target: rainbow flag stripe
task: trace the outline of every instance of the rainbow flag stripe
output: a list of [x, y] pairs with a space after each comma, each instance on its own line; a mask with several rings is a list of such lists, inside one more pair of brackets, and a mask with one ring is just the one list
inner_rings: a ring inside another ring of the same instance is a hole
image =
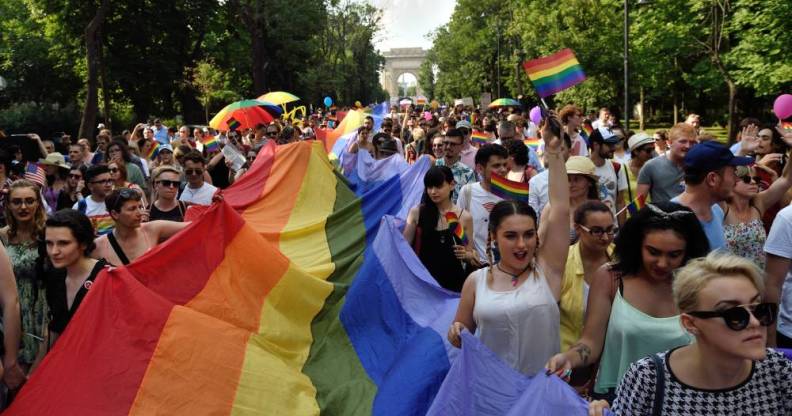
[[781, 123], [781, 128], [785, 130], [792, 130], [792, 121], [785, 121]]
[[631, 216], [637, 214], [638, 211], [646, 206], [647, 194], [643, 195], [640, 195], [633, 200], [627, 207], [628, 211]]
[[538, 95], [542, 98], [555, 94], [563, 90], [571, 87], [584, 81], [586, 78], [581, 66], [572, 50], [567, 48], [560, 51], [552, 55], [524, 62], [523, 67], [526, 73], [536, 89]]
[[220, 150], [220, 142], [215, 136], [211, 135], [206, 135], [202, 140], [205, 150], [210, 153]]
[[152, 160], [157, 157], [158, 154], [160, 149], [160, 145], [158, 141], [154, 140], [147, 154], [146, 155], [146, 159], [151, 160]]
[[506, 200], [517, 200], [527, 202], [529, 193], [529, 185], [526, 183], [512, 181], [493, 173], [490, 180], [492, 193]]
[[463, 227], [456, 213], [452, 211], [448, 211], [445, 215], [445, 217], [449, 227], [456, 239], [461, 245], [466, 246], [468, 245], [468, 240]]
[[238, 129], [241, 125], [241, 123], [237, 120], [232, 117], [227, 120], [227, 124], [230, 130], [230, 131], [234, 131]]
[[492, 137], [489, 133], [483, 132], [479, 130], [474, 130], [471, 136], [472, 142], [476, 144], [483, 145], [487, 144], [492, 141]]
[[531, 148], [535, 151], [539, 150], [540, 145], [543, 141], [537, 138], [527, 138], [523, 140], [523, 141], [525, 145]]
[[127, 266], [103, 270], [61, 337], [6, 411], [8, 415], [188, 415], [192, 414], [313, 415], [426, 414], [458, 350], [447, 347], [446, 332], [456, 310], [458, 296], [439, 287], [403, 239], [397, 225], [420, 200], [422, 179], [428, 165], [378, 177], [378, 183], [358, 196], [334, 170], [321, 143], [313, 141], [277, 146], [271, 142], [262, 149], [248, 173], [223, 192], [224, 198], [210, 206], [187, 210], [192, 225]]

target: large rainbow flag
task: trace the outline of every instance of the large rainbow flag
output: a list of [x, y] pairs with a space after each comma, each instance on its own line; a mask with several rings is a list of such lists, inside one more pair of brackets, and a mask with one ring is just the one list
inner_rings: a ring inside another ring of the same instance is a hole
[[426, 167], [375, 175], [379, 183], [357, 196], [332, 166], [321, 143], [302, 142], [278, 147], [271, 143], [263, 148], [248, 174], [223, 193], [224, 200], [202, 210], [189, 209], [192, 225], [130, 265], [102, 272], [63, 335], [17, 397], [7, 414], [86, 415], [314, 415], [425, 414], [457, 353], [444, 339], [459, 297], [439, 287], [417, 259], [398, 228], [407, 206], [417, 203], [423, 188], [415, 186]]

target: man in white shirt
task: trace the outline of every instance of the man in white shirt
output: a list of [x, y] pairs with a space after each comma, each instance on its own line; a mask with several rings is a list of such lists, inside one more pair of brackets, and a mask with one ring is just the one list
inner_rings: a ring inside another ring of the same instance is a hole
[[111, 231], [114, 227], [114, 221], [106, 209], [105, 200], [112, 190], [114, 180], [112, 179], [107, 165], [102, 164], [89, 167], [84, 174], [85, 183], [90, 192], [89, 196], [76, 202], [72, 208], [82, 213], [88, 217], [92, 224], [97, 235], [103, 235]]
[[187, 185], [180, 196], [179, 200], [190, 204], [203, 205], [210, 205], [214, 194], [217, 188], [210, 184], [204, 182], [204, 178], [205, 162], [200, 152], [196, 150], [188, 152], [184, 157], [184, 170], [187, 181]]
[[597, 129], [601, 127], [609, 127], [610, 125], [609, 119], [611, 114], [607, 107], [602, 107], [599, 111], [599, 119], [592, 121], [592, 128]]
[[[624, 207], [624, 194], [628, 185], [625, 171], [628, 167], [612, 160], [616, 145], [619, 141], [619, 137], [609, 128], [600, 127], [594, 130], [589, 137], [590, 157], [596, 168], [595, 173], [599, 178], [599, 190], [600, 200], [610, 207], [614, 215]], [[620, 226], [626, 221], [626, 212], [621, 212], [618, 218]]]
[[490, 212], [495, 205], [503, 199], [491, 193], [490, 181], [493, 171], [504, 178], [508, 172], [507, 160], [508, 152], [503, 146], [496, 144], [488, 144], [481, 147], [476, 154], [476, 171], [481, 178], [480, 182], [469, 183], [461, 189], [457, 204], [460, 209], [469, 211], [473, 219], [473, 244], [481, 264], [489, 264], [486, 247], [489, 228], [488, 221]]
[[792, 348], [792, 206], [788, 206], [779, 212], [774, 220], [765, 244], [764, 250], [767, 254], [765, 292], [763, 301], [778, 303], [780, 311], [776, 328], [770, 327], [767, 335], [767, 345], [773, 347]]

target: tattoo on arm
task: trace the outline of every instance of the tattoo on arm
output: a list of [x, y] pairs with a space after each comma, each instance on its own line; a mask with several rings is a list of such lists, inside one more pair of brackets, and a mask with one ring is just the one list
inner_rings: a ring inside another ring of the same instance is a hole
[[591, 350], [590, 347], [583, 343], [576, 343], [571, 349], [577, 352], [583, 365], [588, 365], [588, 361], [591, 354]]

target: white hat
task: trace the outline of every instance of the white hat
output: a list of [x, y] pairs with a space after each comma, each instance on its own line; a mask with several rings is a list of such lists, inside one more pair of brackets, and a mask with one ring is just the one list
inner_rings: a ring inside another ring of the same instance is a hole
[[628, 142], [628, 147], [631, 152], [642, 146], [646, 144], [653, 143], [656, 141], [653, 137], [648, 135], [646, 132], [640, 131], [631, 136]]

